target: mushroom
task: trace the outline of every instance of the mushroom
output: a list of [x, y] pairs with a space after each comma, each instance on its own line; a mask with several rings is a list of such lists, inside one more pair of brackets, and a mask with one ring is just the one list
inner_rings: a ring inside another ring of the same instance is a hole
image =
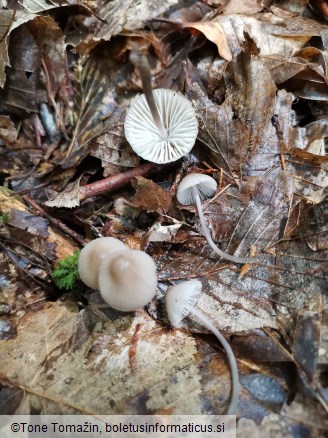
[[202, 208], [201, 201], [213, 195], [217, 188], [217, 182], [210, 176], [198, 173], [190, 173], [182, 179], [178, 187], [176, 196], [180, 204], [185, 205], [190, 205], [196, 203], [198, 213], [203, 234], [212, 249], [220, 256], [230, 261], [237, 263], [250, 263], [254, 262], [254, 259], [250, 258], [232, 256], [222, 251], [215, 243], [212, 238], [206, 223]]
[[137, 96], [133, 101], [127, 113], [124, 128], [126, 138], [135, 152], [144, 159], [159, 164], [167, 163], [175, 161], [190, 152], [195, 142], [198, 131], [198, 124], [193, 106], [186, 97], [179, 93], [168, 89], [157, 89], [153, 91], [151, 85], [150, 70], [147, 57], [132, 50], [130, 59], [140, 71], [144, 92], [144, 94]]
[[184, 318], [191, 314], [197, 318], [202, 324], [216, 336], [221, 343], [227, 354], [231, 370], [232, 384], [232, 391], [230, 403], [227, 412], [228, 415], [234, 415], [236, 412], [239, 395], [239, 378], [238, 369], [235, 357], [230, 345], [224, 337], [210, 320], [201, 312], [195, 308], [196, 303], [201, 292], [202, 284], [199, 280], [191, 280], [176, 285], [168, 289], [166, 296], [166, 307], [169, 319], [173, 327], [177, 327]]
[[78, 270], [81, 280], [90, 288], [98, 290], [98, 275], [101, 262], [109, 255], [120, 250], [128, 250], [128, 247], [124, 243], [117, 239], [112, 237], [102, 237], [93, 240], [86, 244], [80, 253], [78, 261]]
[[155, 295], [157, 288], [157, 279], [156, 266], [154, 260], [145, 252], [137, 250], [123, 250], [112, 254], [107, 257], [100, 266], [99, 275], [99, 288], [101, 296], [108, 305], [114, 309], [126, 312], [136, 310], [143, 307], [149, 303]]

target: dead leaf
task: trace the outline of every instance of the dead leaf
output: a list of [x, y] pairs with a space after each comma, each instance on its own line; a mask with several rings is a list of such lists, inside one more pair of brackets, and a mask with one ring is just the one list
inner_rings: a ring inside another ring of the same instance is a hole
[[[60, 84], [65, 74], [65, 48], [64, 39], [58, 26], [51, 17], [37, 17], [29, 15], [23, 15], [29, 23], [21, 25], [11, 36], [10, 45], [11, 66], [4, 89], [0, 94], [1, 98], [1, 109], [6, 112], [29, 111], [38, 112], [38, 103], [47, 101], [47, 93], [42, 83], [42, 77], [40, 68], [43, 62], [45, 73], [48, 77], [47, 83], [48, 87], [48, 94], [53, 96], [58, 90]], [[19, 87], [15, 86], [19, 82]], [[29, 52], [29, 56], [25, 55]]]
[[2, 8], [0, 19], [1, 32], [0, 37], [0, 89], [4, 86], [6, 78], [5, 71], [6, 66], [9, 65], [8, 46], [8, 39], [9, 35], [14, 29], [18, 27], [22, 24], [31, 20], [36, 16], [33, 14], [20, 11], [4, 10]]
[[152, 181], [140, 176], [136, 176], [136, 182], [132, 184], [136, 192], [136, 193], [131, 200], [131, 202], [136, 208], [143, 209], [149, 212], [155, 211], [159, 213], [168, 213], [172, 207], [172, 196], [165, 190], [160, 187]]
[[321, 295], [312, 299], [308, 304], [308, 309], [301, 310], [298, 315], [294, 339], [293, 352], [296, 359], [304, 369], [310, 380], [312, 380], [317, 367], [318, 357], [318, 352], [320, 340], [321, 310], [322, 310]]
[[230, 0], [226, 6], [225, 5], [223, 11], [225, 15], [242, 14], [255, 14], [258, 12], [262, 11], [264, 8], [263, 2], [256, 0], [248, 0], [241, 2], [237, 0]]
[[160, 15], [176, 5], [176, 1], [172, 0], [158, 1], [144, 0], [139, 3], [129, 0], [123, 3], [119, 0], [115, 0], [108, 3], [104, 1], [99, 3], [95, 11], [96, 15], [102, 18], [102, 23], [98, 20], [94, 19], [92, 23], [92, 33], [87, 37], [85, 41], [77, 46], [77, 50], [81, 53], [88, 53], [98, 42], [103, 40], [108, 41], [115, 35], [119, 34], [123, 29], [127, 31], [133, 31], [139, 29], [146, 22], [158, 15]]
[[208, 40], [212, 42], [217, 45], [219, 54], [223, 58], [227, 61], [232, 61], [232, 55], [224, 30], [221, 24], [217, 21], [212, 22], [187, 23], [184, 24], [184, 27], [190, 27], [198, 30], [204, 34]]
[[[118, 313], [109, 312], [108, 319], [100, 328], [84, 338], [84, 343], [72, 344], [72, 337], [80, 340], [82, 326], [76, 322], [79, 317], [77, 306], [73, 303], [48, 303], [42, 312], [24, 316], [18, 328], [17, 338], [5, 344], [0, 360], [2, 378], [24, 389], [27, 404], [41, 406], [41, 413], [58, 412], [61, 406], [69, 406], [73, 413], [85, 412], [86, 402], [89, 414], [118, 414], [127, 410], [132, 414], [154, 414], [170, 408], [172, 414], [187, 412], [197, 414], [203, 413], [203, 400], [214, 405], [208, 409], [223, 410], [227, 402], [229, 385], [221, 386], [224, 378], [230, 379], [227, 365], [220, 354], [204, 342], [195, 340], [183, 331], [167, 329], [159, 325], [143, 312], [139, 312], [135, 317], [129, 314], [117, 317]], [[90, 399], [88, 388], [91, 380], [98, 396]], [[133, 372], [131, 368], [131, 348], [133, 349]], [[33, 332], [34, 342], [27, 342]], [[219, 402], [216, 396], [218, 391], [222, 395]], [[39, 345], [48, 346], [40, 351]], [[130, 343], [134, 335], [134, 341], [132, 348]], [[21, 373], [22, 366], [27, 372]], [[12, 357], [20, 357], [16, 362]], [[69, 384], [70, 391], [66, 391]], [[32, 394], [36, 399], [31, 399]]]

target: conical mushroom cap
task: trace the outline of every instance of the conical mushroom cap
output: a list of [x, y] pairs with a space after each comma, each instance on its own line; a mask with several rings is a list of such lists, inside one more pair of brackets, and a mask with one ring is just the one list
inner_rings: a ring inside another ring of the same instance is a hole
[[195, 143], [198, 131], [198, 124], [193, 107], [189, 100], [180, 93], [167, 89], [155, 89], [153, 92], [155, 102], [167, 133], [167, 138], [163, 139], [153, 119], [144, 94], [136, 97], [133, 101], [127, 113], [124, 127], [126, 139], [130, 144], [133, 150], [142, 158], [149, 161], [160, 164], [172, 162], [177, 160], [190, 152]]
[[190, 313], [188, 306], [194, 307], [196, 303], [201, 292], [202, 287], [202, 283], [198, 280], [191, 280], [176, 285], [169, 288], [165, 297], [166, 301], [166, 307], [169, 319], [173, 327], [174, 326], [178, 326], [181, 321]]
[[207, 199], [212, 196], [215, 192], [217, 188], [217, 183], [213, 178], [208, 175], [197, 173], [190, 173], [183, 178], [180, 183], [178, 187], [176, 196], [180, 204], [185, 205], [190, 205], [195, 203], [195, 198], [193, 194], [192, 188], [196, 187], [201, 200]]
[[113, 308], [122, 311], [131, 311], [142, 308], [150, 302], [156, 293], [157, 287], [157, 276], [155, 263], [151, 256], [142, 251], [134, 250], [125, 251], [123, 250], [115, 253], [105, 259], [100, 268], [99, 275], [99, 289], [102, 297], [107, 304]]
[[110, 237], [102, 237], [93, 240], [85, 245], [83, 249], [81, 250], [78, 261], [78, 270], [81, 280], [89, 287], [93, 289], [98, 289], [98, 278], [100, 265], [104, 258], [111, 254], [120, 250], [127, 250], [129, 249], [124, 243], [117, 239]]

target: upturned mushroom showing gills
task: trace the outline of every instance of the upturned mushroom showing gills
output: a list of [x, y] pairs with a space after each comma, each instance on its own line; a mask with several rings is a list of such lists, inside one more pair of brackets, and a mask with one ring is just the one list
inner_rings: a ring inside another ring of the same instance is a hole
[[230, 345], [224, 337], [210, 320], [201, 312], [195, 308], [196, 303], [201, 292], [202, 286], [201, 282], [197, 280], [192, 280], [181, 283], [169, 288], [166, 295], [166, 307], [169, 319], [173, 327], [178, 327], [181, 321], [190, 314], [194, 316], [209, 330], [219, 339], [227, 354], [231, 370], [232, 384], [232, 390], [230, 402], [227, 412], [228, 415], [234, 415], [237, 409], [239, 394], [239, 376], [238, 369], [235, 357]]
[[201, 201], [212, 196], [215, 192], [217, 187], [217, 183], [212, 177], [198, 173], [190, 173], [182, 179], [178, 187], [176, 196], [180, 204], [187, 205], [196, 204], [202, 230], [204, 236], [211, 247], [217, 254], [223, 258], [236, 263], [253, 263], [255, 259], [246, 257], [238, 257], [230, 255], [221, 250], [215, 243], [212, 238], [204, 217]]
[[112, 237], [102, 237], [93, 240], [86, 244], [80, 253], [78, 261], [78, 271], [81, 279], [88, 287], [99, 290], [98, 277], [100, 265], [105, 258], [111, 254], [120, 250], [128, 250], [129, 248], [121, 241]]
[[101, 296], [108, 305], [114, 309], [126, 312], [140, 309], [149, 303], [155, 295], [157, 288], [157, 275], [155, 263], [151, 256], [142, 251], [134, 250], [123, 250], [112, 254], [106, 258], [100, 266], [99, 275], [99, 288]]
[[169, 163], [177, 160], [190, 152], [195, 143], [198, 131], [198, 122], [192, 105], [187, 98], [178, 92], [167, 89], [157, 89], [153, 91], [151, 86], [150, 71], [147, 56], [132, 51], [130, 59], [140, 71], [144, 93], [134, 99], [127, 113], [124, 128], [126, 138], [135, 152], [141, 157], [146, 160], [159, 164]]

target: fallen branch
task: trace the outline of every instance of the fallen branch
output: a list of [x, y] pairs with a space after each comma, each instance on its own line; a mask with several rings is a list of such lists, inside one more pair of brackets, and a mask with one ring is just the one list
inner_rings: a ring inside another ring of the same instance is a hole
[[149, 162], [129, 170], [125, 172], [119, 173], [109, 177], [93, 183], [88, 184], [80, 188], [80, 201], [98, 195], [110, 192], [118, 189], [129, 183], [134, 177], [139, 176], [145, 176], [157, 167], [154, 163]]
[[65, 233], [71, 237], [78, 243], [82, 245], [86, 244], [85, 243], [85, 240], [77, 233], [73, 230], [68, 227], [68, 226], [58, 219], [53, 218], [50, 214], [49, 214], [40, 206], [32, 199], [27, 195], [26, 194], [22, 196], [24, 200], [28, 203], [37, 211], [44, 217], [48, 219], [50, 223], [54, 224], [56, 226]]

